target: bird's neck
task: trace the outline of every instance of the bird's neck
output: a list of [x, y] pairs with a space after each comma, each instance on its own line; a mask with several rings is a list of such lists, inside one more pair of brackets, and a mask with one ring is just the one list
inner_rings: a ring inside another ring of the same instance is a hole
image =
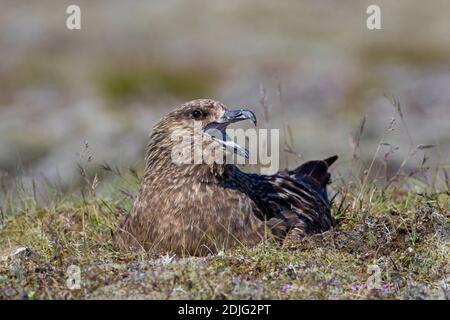
[[167, 185], [161, 185], [162, 188], [166, 187], [170, 189], [172, 184], [183, 185], [189, 188], [196, 184], [213, 184], [226, 189], [230, 189], [242, 192], [253, 199], [258, 197], [257, 190], [257, 186], [264, 180], [264, 176], [243, 172], [236, 166], [232, 164], [178, 164], [171, 161], [170, 154], [165, 154], [165, 150], [159, 150], [156, 148], [150, 148], [146, 155], [146, 165], [144, 175], [144, 184], [150, 185], [154, 183], [161, 183], [161, 181], [166, 181]]
[[149, 148], [150, 151], [146, 153], [146, 163], [144, 177], [147, 180], [153, 177], [159, 177], [166, 176], [172, 180], [195, 182], [218, 183], [224, 173], [226, 165], [214, 163], [212, 164], [190, 164], [192, 163], [184, 164], [180, 164], [172, 161], [170, 153], [163, 149], [153, 148]]
[[147, 165], [144, 175], [144, 179], [148, 181], [154, 178], [160, 178], [165, 175], [169, 180], [165, 181], [177, 181], [177, 183], [219, 183], [223, 174], [224, 166], [218, 165], [196, 164], [176, 164], [168, 163], [164, 166], [160, 166], [159, 164], [153, 165], [151, 164]]
[[226, 188], [237, 189], [247, 194], [252, 193], [253, 184], [255, 180], [259, 180], [259, 175], [249, 174], [242, 171], [236, 166], [232, 164], [220, 164], [216, 163], [208, 164], [204, 163], [200, 164], [192, 164], [194, 163], [182, 164], [177, 163], [172, 160], [171, 149], [164, 145], [158, 134], [154, 134], [148, 144], [145, 159], [146, 165], [145, 167], [144, 178], [149, 184], [153, 180], [165, 177], [172, 181], [177, 180], [178, 183], [186, 182], [187, 183], [197, 182], [202, 183], [216, 183]]
[[223, 174], [227, 165], [214, 162], [212, 164], [204, 163], [197, 164], [193, 162], [196, 156], [190, 152], [193, 152], [190, 145], [188, 145], [185, 155], [191, 155], [191, 159], [186, 159], [188, 163], [184, 163], [181, 158], [181, 163], [174, 161], [172, 151], [174, 148], [170, 141], [165, 138], [167, 135], [156, 127], [146, 148], [145, 163], [146, 162], [144, 176], [146, 178], [166, 176], [171, 179], [175, 179], [179, 181], [184, 179], [189, 181], [210, 182], [218, 182]]

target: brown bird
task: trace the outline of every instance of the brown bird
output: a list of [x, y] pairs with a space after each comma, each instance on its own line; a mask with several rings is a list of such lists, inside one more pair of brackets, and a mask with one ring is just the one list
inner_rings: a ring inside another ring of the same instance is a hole
[[[181, 163], [174, 160], [173, 150], [180, 150], [179, 140], [172, 138], [178, 134], [195, 136], [195, 123], [201, 129], [202, 147], [206, 148], [212, 144], [221, 146], [227, 153], [232, 152], [246, 156], [248, 151], [226, 138], [225, 129], [231, 123], [247, 119], [256, 124], [256, 116], [249, 110], [230, 110], [220, 102], [207, 99], [200, 99], [187, 102], [164, 117], [155, 125], [146, 150], [144, 177], [132, 211], [120, 225], [112, 240], [116, 249], [133, 250], [140, 248], [158, 253], [175, 253], [181, 255], [205, 255], [225, 249], [237, 244], [252, 245], [271, 234], [280, 239], [288, 238], [299, 239], [307, 235], [328, 230], [332, 226], [332, 221], [326, 187], [330, 179], [328, 168], [337, 158], [336, 156], [320, 161], [310, 161], [291, 171], [281, 171], [273, 175], [262, 175], [246, 173], [233, 164], [208, 161], [197, 163]], [[195, 159], [198, 152], [191, 141], [181, 146], [181, 154]], [[221, 134], [215, 136], [211, 134], [214, 128]]]

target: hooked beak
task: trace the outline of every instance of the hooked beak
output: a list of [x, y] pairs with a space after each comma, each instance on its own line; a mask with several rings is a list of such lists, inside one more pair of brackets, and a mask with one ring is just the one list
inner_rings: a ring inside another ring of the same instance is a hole
[[236, 153], [247, 158], [249, 157], [249, 151], [235, 143], [234, 141], [230, 140], [225, 131], [228, 125], [239, 121], [248, 120], [252, 121], [256, 127], [257, 121], [256, 116], [252, 111], [244, 109], [238, 109], [236, 110], [226, 110], [222, 116], [217, 120], [208, 124], [204, 127], [203, 131], [207, 134], [214, 140], [222, 144], [223, 147], [233, 150]]

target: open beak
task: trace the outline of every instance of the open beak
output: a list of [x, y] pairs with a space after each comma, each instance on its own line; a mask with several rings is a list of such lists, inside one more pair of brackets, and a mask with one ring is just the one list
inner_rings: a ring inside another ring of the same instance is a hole
[[222, 144], [223, 147], [229, 149], [238, 154], [247, 158], [249, 157], [249, 151], [246, 149], [240, 146], [229, 138], [226, 133], [226, 129], [229, 124], [245, 120], [251, 120], [255, 126], [257, 121], [255, 114], [251, 111], [244, 109], [239, 109], [235, 110], [226, 110], [222, 116], [222, 117], [215, 121], [208, 124], [204, 127], [203, 131], [207, 134], [214, 140]]

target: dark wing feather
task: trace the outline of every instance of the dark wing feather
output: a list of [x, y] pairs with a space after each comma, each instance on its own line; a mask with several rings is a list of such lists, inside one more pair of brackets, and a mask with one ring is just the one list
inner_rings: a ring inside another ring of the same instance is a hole
[[292, 177], [297, 180], [303, 178], [301, 177], [307, 176], [311, 177], [315, 180], [324, 188], [330, 181], [331, 176], [327, 169], [338, 159], [337, 155], [323, 160], [317, 160], [309, 161], [301, 165], [294, 170], [288, 171], [288, 175]]
[[[267, 216], [269, 222], [271, 219], [284, 227], [286, 233], [296, 228], [301, 230], [305, 234], [311, 234], [326, 231], [331, 227], [332, 221], [330, 211], [330, 204], [326, 192], [322, 189], [318, 187], [316, 182], [312, 180], [308, 181], [307, 177], [300, 180], [295, 180], [287, 177], [279, 176], [273, 176], [267, 181], [273, 187], [273, 192], [266, 195], [268, 201], [264, 201], [261, 205], [266, 208], [266, 212], [271, 211]], [[261, 195], [262, 201], [265, 195]]]
[[332, 221], [326, 187], [330, 179], [328, 167], [337, 160], [337, 155], [324, 160], [310, 161], [291, 171], [284, 171], [268, 176], [244, 173], [234, 166], [229, 166], [226, 174], [225, 187], [237, 189], [245, 193], [252, 199], [256, 206], [255, 214], [259, 218], [266, 221], [273, 234], [277, 237], [282, 238], [294, 233], [298, 239], [306, 235], [327, 231], [332, 225]]

